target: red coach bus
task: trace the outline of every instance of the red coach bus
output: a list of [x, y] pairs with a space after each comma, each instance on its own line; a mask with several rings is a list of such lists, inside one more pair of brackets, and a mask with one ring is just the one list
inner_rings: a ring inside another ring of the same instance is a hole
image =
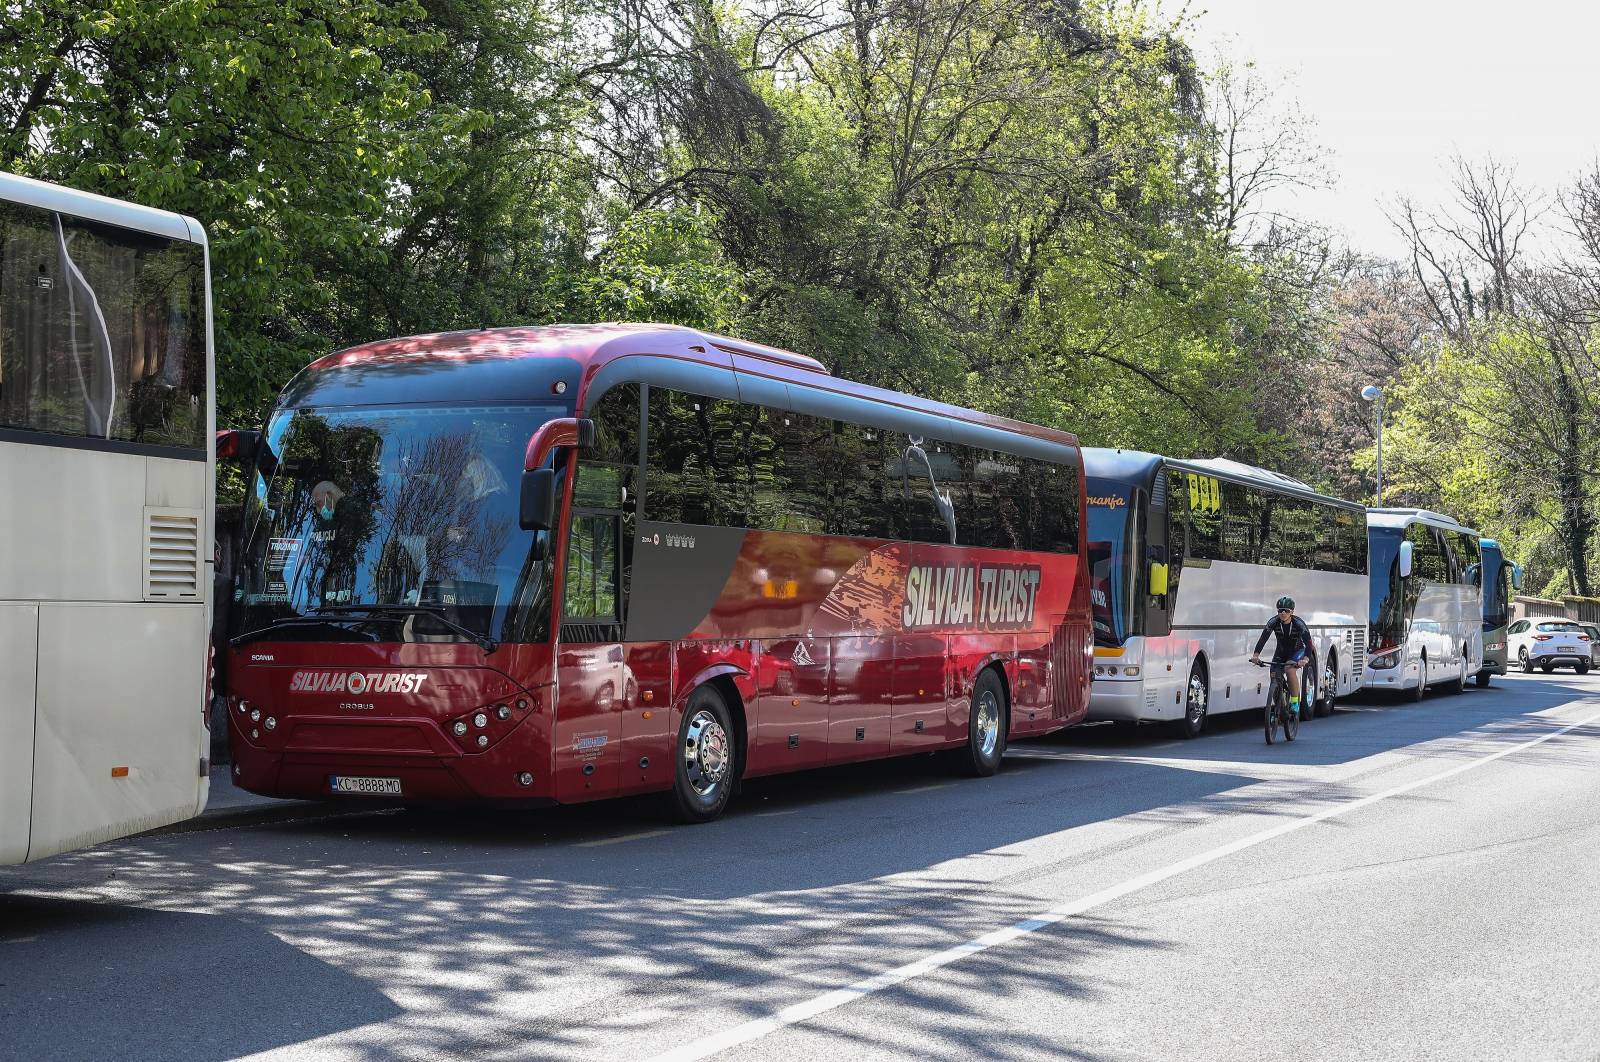
[[942, 751], [967, 774], [993, 774], [1009, 738], [1044, 734], [1084, 718], [1092, 663], [1091, 619], [1084, 569], [1082, 455], [1073, 436], [839, 380], [808, 357], [686, 329], [652, 324], [489, 329], [378, 342], [322, 358], [289, 383], [263, 433], [228, 433], [221, 446], [253, 467], [228, 666], [230, 735], [238, 784], [283, 798], [365, 793], [418, 801], [570, 802], [665, 790], [684, 821], [717, 817], [741, 778], [923, 751]]

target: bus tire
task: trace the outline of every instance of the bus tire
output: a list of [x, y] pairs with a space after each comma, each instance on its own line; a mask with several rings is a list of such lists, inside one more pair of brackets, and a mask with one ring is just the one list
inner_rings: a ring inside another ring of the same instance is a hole
[[1426, 695], [1428, 682], [1428, 660], [1425, 652], [1420, 656], [1418, 681], [1411, 698], [1413, 702], [1421, 702]]
[[1450, 684], [1449, 691], [1452, 695], [1466, 692], [1468, 681], [1468, 673], [1467, 658], [1464, 649], [1460, 662], [1458, 677]]
[[1179, 734], [1189, 739], [1197, 738], [1203, 732], [1209, 703], [1209, 690], [1205, 668], [1198, 658], [1192, 665], [1185, 691], [1184, 716], [1178, 723]]
[[975, 681], [970, 702], [968, 738], [964, 745], [950, 751], [950, 763], [958, 773], [971, 777], [986, 777], [994, 775], [999, 769], [1005, 750], [1009, 716], [1005, 687], [994, 668], [984, 668]]
[[1479, 672], [1476, 677], [1476, 685], [1480, 688], [1489, 688], [1491, 681], [1491, 673], [1486, 670]]
[[1301, 691], [1298, 718], [1302, 723], [1313, 716], [1315, 707], [1321, 696], [1321, 673], [1316, 654], [1312, 652], [1300, 672]]
[[695, 689], [683, 711], [675, 748], [672, 811], [678, 821], [686, 824], [712, 821], [722, 814], [730, 800], [738, 773], [738, 751], [732, 717], [725, 700], [714, 686], [707, 684]]
[[1320, 696], [1315, 706], [1315, 715], [1324, 718], [1331, 716], [1333, 712], [1338, 680], [1338, 664], [1336, 652], [1330, 650], [1327, 657], [1327, 663], [1322, 673], [1318, 691]]

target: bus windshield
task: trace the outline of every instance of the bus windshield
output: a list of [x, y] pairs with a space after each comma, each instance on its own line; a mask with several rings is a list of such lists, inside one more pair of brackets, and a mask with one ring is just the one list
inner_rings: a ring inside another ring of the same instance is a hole
[[[537, 640], [546, 591], [537, 536], [519, 529], [519, 485], [527, 440], [542, 422], [570, 411], [557, 405], [305, 408], [281, 411], [268, 426], [268, 444], [276, 466], [257, 475], [239, 585], [236, 634], [264, 631], [298, 640], [336, 638], [450, 642], [470, 635], [502, 642]], [[328, 618], [327, 624], [297, 622], [307, 617]]]
[[1095, 643], [1108, 646], [1121, 646], [1130, 633], [1129, 608], [1132, 559], [1128, 553], [1132, 524], [1132, 489], [1129, 485], [1090, 477], [1086, 482], [1088, 498], [1088, 548]]
[[1370, 612], [1369, 654], [1376, 654], [1399, 645], [1404, 641], [1406, 612], [1399, 569], [1399, 548], [1404, 534], [1398, 529], [1374, 527], [1369, 529]]

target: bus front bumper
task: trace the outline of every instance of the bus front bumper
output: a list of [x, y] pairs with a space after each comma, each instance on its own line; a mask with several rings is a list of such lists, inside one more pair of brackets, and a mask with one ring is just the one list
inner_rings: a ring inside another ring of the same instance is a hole
[[1087, 721], [1136, 721], [1154, 717], [1147, 714], [1145, 699], [1145, 682], [1137, 679], [1122, 679], [1096, 678], [1091, 685], [1091, 693]]

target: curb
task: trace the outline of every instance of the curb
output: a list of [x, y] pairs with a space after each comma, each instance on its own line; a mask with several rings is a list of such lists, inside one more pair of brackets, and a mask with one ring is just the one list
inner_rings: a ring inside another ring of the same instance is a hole
[[343, 805], [317, 801], [294, 800], [214, 809], [210, 809], [196, 817], [146, 832], [140, 836], [151, 837], [191, 833], [329, 818], [388, 809], [394, 805], [375, 804]]

